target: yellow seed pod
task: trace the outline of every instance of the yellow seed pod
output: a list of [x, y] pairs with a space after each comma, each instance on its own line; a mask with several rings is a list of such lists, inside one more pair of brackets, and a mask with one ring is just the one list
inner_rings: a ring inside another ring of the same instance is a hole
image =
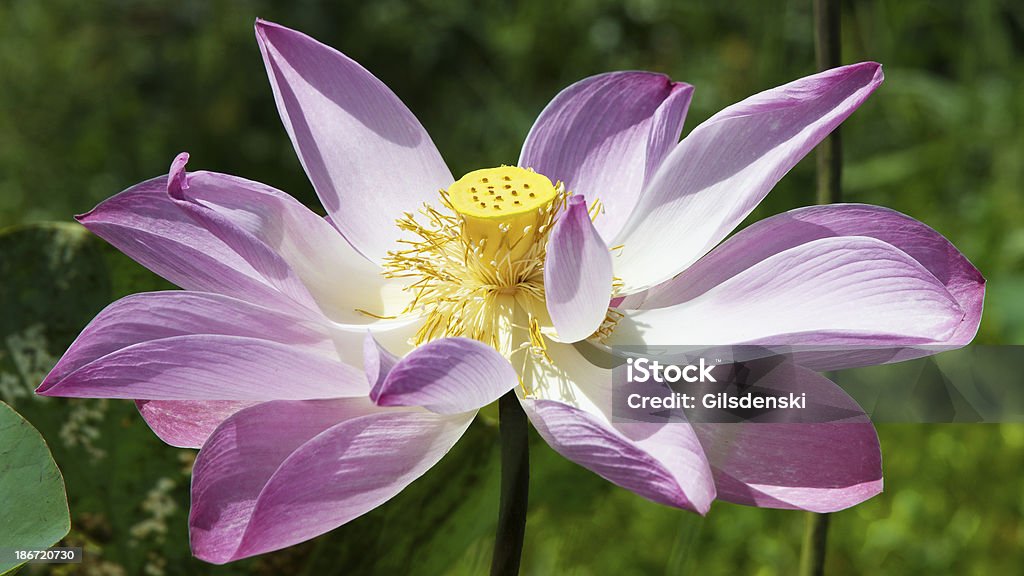
[[467, 174], [454, 183], [448, 190], [448, 198], [452, 208], [463, 218], [463, 233], [469, 243], [477, 249], [482, 257], [500, 262], [507, 257], [515, 260], [524, 256], [539, 237], [538, 228], [546, 219], [551, 203], [557, 197], [557, 190], [548, 178], [531, 170], [509, 166], [476, 170]]

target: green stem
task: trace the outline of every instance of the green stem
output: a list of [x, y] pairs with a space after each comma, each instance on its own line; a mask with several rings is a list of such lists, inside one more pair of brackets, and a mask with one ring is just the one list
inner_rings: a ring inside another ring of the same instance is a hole
[[[822, 71], [837, 67], [841, 64], [841, 9], [839, 0], [813, 0], [815, 31], [815, 48], [817, 68]], [[842, 155], [840, 133], [838, 127], [817, 146], [816, 156], [817, 168], [817, 204], [828, 204], [842, 201], [841, 175], [842, 165]], [[827, 537], [830, 515], [808, 512], [806, 516], [806, 524], [801, 556], [799, 576], [823, 576], [827, 549]]]
[[823, 576], [827, 544], [827, 535], [830, 518], [830, 514], [807, 513], [799, 573], [800, 576]]
[[501, 448], [501, 486], [498, 522], [490, 574], [494, 576], [513, 576], [518, 575], [524, 538], [528, 498], [529, 476], [528, 425], [526, 416], [514, 391], [510, 391], [499, 399], [499, 425]]
[[[817, 68], [822, 71], [839, 66], [841, 62], [840, 23], [842, 18], [839, 0], [814, 0], [815, 46]], [[842, 159], [840, 132], [837, 127], [817, 148], [817, 204], [837, 203], [842, 201], [841, 179]]]

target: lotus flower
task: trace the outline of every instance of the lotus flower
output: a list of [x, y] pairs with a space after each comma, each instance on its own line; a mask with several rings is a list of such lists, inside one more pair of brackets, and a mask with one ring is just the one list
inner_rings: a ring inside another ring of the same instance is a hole
[[[833, 511], [864, 500], [881, 490], [880, 449], [870, 422], [825, 427], [620, 424], [610, 417], [608, 370], [588, 359], [585, 350], [622, 344], [866, 343], [873, 352], [820, 358], [818, 368], [899, 359], [900, 350], [923, 344], [963, 345], [973, 337], [980, 319], [984, 279], [951, 244], [924, 224], [884, 208], [851, 204], [806, 208], [772, 217], [723, 241], [795, 163], [864, 101], [883, 80], [878, 63], [841, 67], [761, 93], [723, 110], [678, 141], [693, 87], [650, 72], [617, 72], [589, 77], [560, 92], [534, 122], [517, 164], [483, 168], [455, 180], [421, 124], [389, 89], [356, 62], [296, 31], [258, 20], [256, 32], [283, 124], [328, 215], [324, 220], [281, 191], [230, 175], [185, 171], [186, 154], [175, 159], [168, 174], [134, 186], [79, 217], [81, 224], [185, 291], [138, 294], [111, 304], [87, 327], [37, 390], [48, 396], [133, 398], [158, 436], [175, 446], [200, 447], [192, 481], [191, 540], [194, 555], [217, 564], [285, 547], [327, 531], [385, 502], [435, 463], [460, 437], [479, 408], [514, 388], [535, 427], [556, 451], [608, 479], [651, 500], [705, 514], [714, 498], [761, 506]], [[824, 378], [802, 367], [789, 386], [820, 386]]]

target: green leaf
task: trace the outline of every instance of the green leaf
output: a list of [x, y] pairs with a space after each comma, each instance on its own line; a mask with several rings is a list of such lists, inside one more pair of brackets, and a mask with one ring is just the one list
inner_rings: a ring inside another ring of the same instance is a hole
[[[65, 536], [70, 530], [70, 515], [62, 476], [42, 436], [32, 425], [5, 403], [0, 402], [0, 540], [5, 546], [28, 549], [49, 547]], [[0, 559], [0, 572], [5, 572], [19, 566], [15, 560]]]

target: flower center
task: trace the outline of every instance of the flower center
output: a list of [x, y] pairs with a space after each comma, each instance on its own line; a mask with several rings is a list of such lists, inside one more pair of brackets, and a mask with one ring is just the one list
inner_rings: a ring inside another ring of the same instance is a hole
[[562, 209], [567, 195], [561, 185], [553, 185], [547, 177], [527, 169], [504, 166], [471, 171], [440, 193], [440, 210], [426, 205], [417, 215], [407, 214], [396, 224], [413, 237], [402, 241], [408, 248], [390, 252], [384, 263], [386, 277], [411, 279], [406, 288], [415, 295], [404, 313], [423, 315], [425, 320], [414, 340], [414, 345], [445, 336], [464, 336], [485, 342], [508, 356], [527, 347], [543, 354], [543, 343], [538, 320], [546, 315], [543, 280], [547, 238], [558, 212]]

